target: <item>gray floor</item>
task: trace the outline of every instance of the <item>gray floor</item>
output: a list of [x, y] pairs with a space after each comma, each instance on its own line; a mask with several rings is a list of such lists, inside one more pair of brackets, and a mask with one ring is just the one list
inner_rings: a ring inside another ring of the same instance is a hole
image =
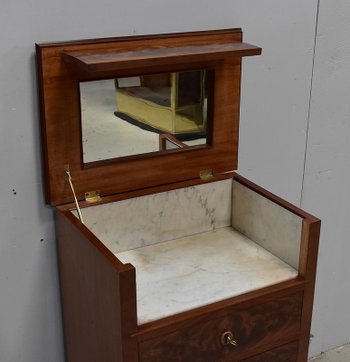
[[350, 344], [345, 345], [332, 350], [323, 353], [319, 356], [310, 359], [310, 362], [350, 362]]

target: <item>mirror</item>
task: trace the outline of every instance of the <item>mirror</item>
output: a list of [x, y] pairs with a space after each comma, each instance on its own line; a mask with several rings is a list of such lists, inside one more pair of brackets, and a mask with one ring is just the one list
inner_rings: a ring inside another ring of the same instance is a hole
[[81, 117], [83, 160], [84, 164], [104, 160], [156, 152], [167, 152], [171, 149], [182, 149], [210, 143], [208, 127], [210, 124], [212, 84], [212, 72], [208, 70], [187, 71], [146, 75], [104, 80], [81, 82], [80, 87]]

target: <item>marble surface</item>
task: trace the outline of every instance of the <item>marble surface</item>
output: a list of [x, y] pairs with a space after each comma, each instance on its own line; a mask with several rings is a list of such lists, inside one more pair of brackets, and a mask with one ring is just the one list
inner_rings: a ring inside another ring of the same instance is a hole
[[207, 231], [222, 227], [231, 225], [231, 214], [232, 180], [230, 179], [154, 194], [134, 198], [113, 203], [92, 206], [82, 209], [85, 225], [114, 253], [137, 248], [157, 243]]
[[132, 263], [136, 268], [138, 315], [138, 323], [143, 324], [161, 318], [274, 284], [297, 276], [302, 219], [235, 181], [229, 179], [130, 199], [117, 202], [87, 207], [82, 210], [85, 223], [123, 263]]
[[239, 231], [293, 267], [297, 269], [299, 264], [299, 259], [302, 224], [302, 218], [239, 183], [234, 180], [233, 186], [232, 221], [232, 226]]
[[261, 247], [230, 227], [225, 227], [203, 233], [116, 254], [123, 263], [131, 263], [136, 267], [138, 324], [143, 324], [167, 316], [234, 296], [298, 276], [297, 271]]

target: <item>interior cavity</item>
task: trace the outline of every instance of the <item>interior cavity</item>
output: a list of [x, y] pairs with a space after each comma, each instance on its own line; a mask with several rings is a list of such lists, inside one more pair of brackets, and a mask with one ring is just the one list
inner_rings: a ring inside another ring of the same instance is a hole
[[177, 313], [267, 286], [296, 277], [298, 273], [299, 254], [303, 219], [233, 179], [220, 181], [89, 207], [82, 209], [85, 225], [124, 263], [132, 263], [136, 269], [138, 323], [142, 324]]
[[84, 208], [82, 210], [85, 225], [114, 253], [120, 252], [179, 238], [231, 225], [231, 215], [232, 179], [225, 180], [148, 195], [111, 203]]
[[131, 262], [137, 270], [137, 299], [138, 323], [143, 324], [149, 322], [197, 307], [215, 302], [293, 278], [297, 275], [297, 271], [231, 227], [226, 227], [211, 231], [116, 254], [123, 263]]

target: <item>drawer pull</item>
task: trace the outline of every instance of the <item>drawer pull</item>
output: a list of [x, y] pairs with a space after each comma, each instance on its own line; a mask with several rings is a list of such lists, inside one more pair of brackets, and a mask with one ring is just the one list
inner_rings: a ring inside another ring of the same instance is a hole
[[238, 345], [237, 341], [235, 341], [234, 337], [232, 332], [228, 331], [226, 332], [224, 332], [221, 337], [221, 343], [224, 345], [230, 345], [234, 347], [238, 347]]

